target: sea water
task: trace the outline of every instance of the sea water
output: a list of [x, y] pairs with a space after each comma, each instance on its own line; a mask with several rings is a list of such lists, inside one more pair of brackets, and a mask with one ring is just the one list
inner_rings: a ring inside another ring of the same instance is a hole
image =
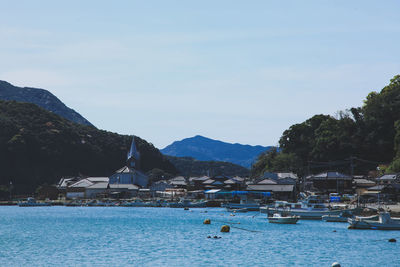
[[[105, 207], [33, 207], [1, 206], [0, 211], [0, 266], [7, 266], [197, 266], [330, 266], [334, 262], [339, 262], [343, 266], [400, 266], [400, 243], [389, 243], [388, 238], [400, 238], [400, 231], [348, 230], [347, 223], [329, 223], [321, 221], [307, 221], [301, 220], [295, 225], [282, 225], [268, 223], [265, 215], [255, 212], [232, 214], [220, 208], [194, 209], [189, 210], [165, 208]], [[230, 233], [220, 233], [220, 227], [228, 223], [232, 226]], [[211, 219], [211, 225], [202, 224], [205, 219]], [[222, 237], [215, 240], [214, 236]]]

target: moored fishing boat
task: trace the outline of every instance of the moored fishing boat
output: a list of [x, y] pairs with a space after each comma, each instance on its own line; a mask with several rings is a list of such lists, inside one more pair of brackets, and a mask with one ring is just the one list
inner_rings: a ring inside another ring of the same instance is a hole
[[353, 216], [352, 212], [348, 211], [344, 211], [337, 215], [331, 215], [333, 214], [328, 215], [324, 215], [322, 216], [322, 220], [328, 222], [348, 222], [348, 219], [353, 217]]
[[154, 205], [150, 202], [143, 202], [142, 200], [138, 199], [134, 200], [136, 201], [127, 202], [127, 201], [120, 204], [120, 206], [125, 207], [151, 207]]
[[206, 207], [206, 202], [203, 201], [199, 202], [192, 202], [186, 199], [184, 199], [177, 202], [173, 202], [168, 204], [169, 207], [174, 208], [201, 208]]
[[276, 213], [272, 215], [274, 216], [269, 216], [268, 219], [269, 223], [286, 224], [296, 224], [299, 219], [299, 217], [297, 216], [282, 216], [282, 214], [278, 213]]
[[338, 216], [341, 212], [348, 211], [352, 211], [350, 210], [332, 209], [326, 205], [323, 201], [314, 197], [310, 197], [302, 202], [296, 203], [291, 203], [284, 201], [276, 201], [274, 205], [270, 206], [261, 207], [260, 210], [261, 213], [265, 213], [269, 215], [273, 215], [274, 213], [278, 213], [285, 212], [290, 215], [297, 216], [301, 219], [321, 220], [323, 215], [328, 215], [332, 216], [334, 215]]
[[383, 212], [379, 214], [379, 216], [378, 220], [367, 219], [358, 217], [354, 218], [350, 218], [348, 221], [350, 225], [349, 224], [348, 229], [362, 229], [383, 230], [400, 230], [400, 218], [391, 218], [390, 214], [387, 212]]
[[29, 197], [31, 198], [27, 198], [27, 201], [23, 202], [19, 202], [18, 205], [20, 207], [36, 207], [51, 206], [51, 203], [45, 202], [38, 202], [33, 198]]
[[260, 209], [260, 204], [258, 203], [249, 201], [241, 200], [241, 202], [239, 203], [227, 203], [221, 204], [221, 207], [225, 207], [228, 211], [232, 211], [236, 210], [238, 211], [240, 210], [244, 212], [247, 211], [259, 211]]

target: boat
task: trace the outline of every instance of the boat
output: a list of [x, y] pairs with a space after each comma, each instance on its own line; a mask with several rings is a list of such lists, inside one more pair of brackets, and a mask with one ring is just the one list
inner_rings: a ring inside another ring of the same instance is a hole
[[348, 222], [348, 219], [353, 217], [353, 213], [349, 211], [344, 211], [337, 215], [328, 214], [330, 215], [324, 215], [322, 216], [322, 220], [328, 222]]
[[51, 206], [51, 203], [47, 202], [37, 202], [34, 198], [30, 197], [26, 199], [28, 200], [24, 202], [19, 202], [18, 205], [20, 207], [36, 207]]
[[64, 206], [72, 207], [76, 207], [83, 206], [83, 205], [82, 201], [72, 201], [70, 202], [66, 202], [65, 201]]
[[260, 209], [260, 204], [258, 203], [249, 201], [241, 200], [240, 203], [227, 203], [221, 204], [221, 207], [225, 207], [228, 211], [236, 211], [240, 212], [240, 211], [244, 212], [251, 211], [259, 211]]
[[114, 202], [108, 201], [103, 202], [98, 200], [96, 201], [92, 201], [87, 203], [87, 206], [92, 207], [106, 207], [117, 206], [116, 204], [118, 203]]
[[269, 223], [286, 224], [296, 224], [299, 219], [299, 217], [297, 216], [282, 216], [282, 214], [278, 213], [276, 213], [272, 215], [274, 216], [269, 216], [268, 219]]
[[200, 202], [192, 202], [186, 199], [183, 199], [178, 202], [172, 202], [168, 204], [169, 207], [174, 208], [201, 208], [206, 207], [206, 202], [202, 201]]
[[119, 206], [126, 207], [149, 207], [153, 206], [153, 204], [149, 202], [143, 202], [142, 200], [138, 199], [134, 200], [136, 201], [129, 202], [125, 202], [121, 203], [121, 205]]
[[378, 215], [366, 216], [368, 217], [356, 216], [355, 218], [359, 220], [371, 220], [378, 221], [379, 219], [379, 213]]
[[390, 213], [388, 212], [381, 212], [378, 216], [378, 220], [361, 218], [360, 217], [352, 218], [348, 219], [349, 224], [348, 229], [362, 229], [383, 230], [400, 230], [400, 218], [391, 218]]
[[295, 203], [291, 203], [284, 201], [276, 201], [274, 205], [270, 206], [261, 207], [260, 210], [261, 213], [265, 213], [269, 215], [273, 215], [274, 213], [278, 213], [285, 212], [290, 215], [297, 216], [301, 219], [321, 220], [323, 215], [331, 215], [329, 216], [337, 215], [337, 216], [341, 213], [345, 211], [352, 211], [350, 210], [332, 209], [325, 204], [322, 199], [314, 196], [311, 196], [305, 200], [301, 202]]

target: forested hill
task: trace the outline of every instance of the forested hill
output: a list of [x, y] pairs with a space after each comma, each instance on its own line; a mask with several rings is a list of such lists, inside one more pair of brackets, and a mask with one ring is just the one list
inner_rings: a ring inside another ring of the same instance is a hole
[[217, 175], [233, 176], [248, 177], [250, 173], [249, 169], [243, 167], [239, 165], [228, 162], [210, 161], [200, 161], [190, 157], [179, 157], [167, 156], [170, 162], [176, 167], [180, 174], [187, 176], [199, 176], [206, 175], [210, 176]]
[[81, 124], [94, 126], [90, 122], [77, 112], [74, 110], [68, 107], [55, 96], [47, 90], [34, 88], [13, 86], [13, 85], [5, 81], [0, 81], [0, 100], [14, 100], [19, 102], [23, 102], [32, 103], [37, 105], [45, 109], [61, 116], [73, 122]]
[[191, 157], [203, 161], [220, 161], [229, 162], [240, 165], [247, 168], [250, 168], [251, 164], [255, 161], [260, 154], [271, 149], [271, 147], [255, 146], [228, 143], [211, 139], [199, 135], [174, 142], [160, 151], [166, 155], [180, 157]]
[[[372, 92], [365, 98], [363, 107], [356, 107], [339, 113], [337, 117], [326, 115], [316, 115], [302, 123], [293, 125], [282, 134], [279, 143], [282, 153], [273, 152], [261, 155], [252, 170], [252, 174], [256, 176], [266, 171], [285, 170], [291, 170], [300, 174], [313, 173], [324, 170], [337, 170], [349, 173], [365, 174], [371, 170], [375, 170], [379, 164], [389, 165], [385, 172], [400, 172], [400, 75], [396, 75], [380, 92]], [[380, 169], [386, 169], [382, 165]]]
[[[85, 175], [92, 176], [108, 176], [118, 169], [125, 165], [127, 152], [133, 136], [121, 135], [97, 129], [89, 126], [73, 123], [36, 105], [28, 103], [20, 103], [13, 101], [0, 101], [0, 185], [7, 185], [12, 180], [15, 193], [22, 193], [33, 192], [38, 185], [55, 183], [63, 176]], [[155, 169], [160, 169], [168, 173], [177, 174], [176, 169], [154, 146], [139, 138], [135, 138], [137, 146], [141, 156], [140, 168], [145, 172]]]

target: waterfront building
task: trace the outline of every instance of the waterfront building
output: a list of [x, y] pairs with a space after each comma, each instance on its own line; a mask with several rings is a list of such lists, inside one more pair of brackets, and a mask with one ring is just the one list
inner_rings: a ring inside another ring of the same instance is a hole
[[135, 138], [133, 138], [131, 146], [127, 156], [127, 161], [125, 166], [118, 170], [112, 175], [109, 177], [109, 181], [110, 185], [113, 184], [117, 184], [134, 185], [142, 187], [146, 187], [148, 184], [148, 176], [143, 173], [139, 170], [140, 155], [138, 150], [137, 150], [135, 142]]
[[191, 186], [194, 190], [203, 190], [204, 188], [204, 187], [203, 183], [211, 178], [207, 176], [203, 176], [201, 177], [191, 177], [189, 178], [189, 182]]
[[[103, 193], [107, 187], [109, 178], [107, 177], [89, 177], [85, 178], [82, 178], [72, 183], [68, 184], [65, 190], [66, 198], [70, 199], [81, 198], [91, 198], [95, 196], [95, 195], [99, 193]], [[61, 185], [63, 185], [62, 182]]]
[[178, 176], [176, 177], [175, 177], [169, 180], [168, 183], [174, 188], [181, 188], [186, 189], [188, 184], [187, 185], [186, 179], [182, 176]]
[[400, 174], [396, 173], [398, 174], [386, 174], [376, 178], [375, 180], [377, 183], [378, 184], [389, 184], [396, 183], [400, 181]]
[[327, 194], [331, 193], [335, 193], [344, 194], [353, 192], [352, 184], [353, 176], [337, 172], [331, 171], [327, 171], [329, 172], [324, 172], [306, 177], [306, 189], [323, 193]]
[[355, 192], [357, 195], [361, 195], [370, 188], [376, 185], [376, 183], [372, 180], [371, 180], [364, 178], [354, 178], [353, 181], [353, 187], [355, 188]]
[[365, 191], [362, 194], [362, 198], [365, 199], [374, 198], [375, 200], [386, 201], [399, 201], [400, 199], [400, 184], [396, 183], [392, 183], [388, 184], [383, 184], [370, 187]]
[[295, 198], [296, 193], [296, 189], [295, 185], [291, 184], [266, 183], [263, 183], [259, 184], [251, 184], [247, 185], [247, 191], [254, 192], [267, 192], [272, 193], [274, 199], [281, 200], [294, 200]]

